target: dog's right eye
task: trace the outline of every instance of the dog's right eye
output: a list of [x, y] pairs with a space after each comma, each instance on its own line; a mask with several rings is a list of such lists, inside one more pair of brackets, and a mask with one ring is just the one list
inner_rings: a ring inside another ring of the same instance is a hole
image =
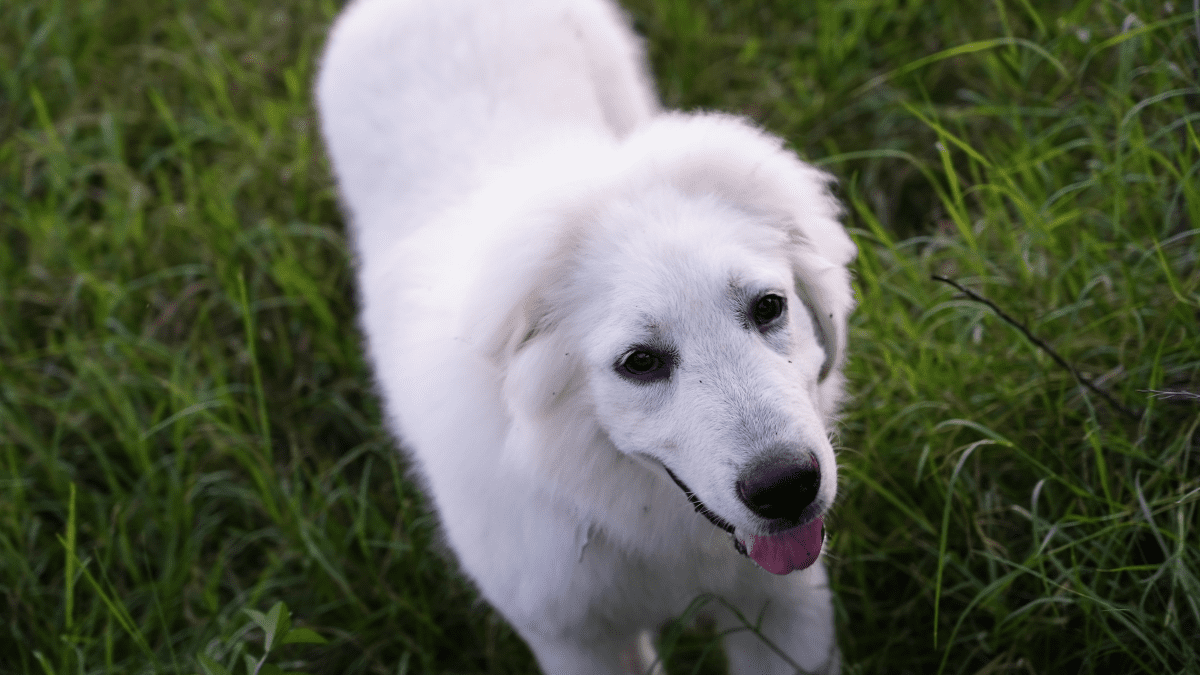
[[618, 365], [618, 372], [624, 376], [643, 382], [649, 382], [664, 379], [669, 376], [671, 368], [671, 358], [667, 355], [641, 349], [637, 349], [628, 353]]
[[767, 294], [760, 298], [751, 312], [755, 323], [761, 330], [766, 329], [768, 326], [782, 315], [786, 306], [786, 301], [783, 297], [773, 294]]

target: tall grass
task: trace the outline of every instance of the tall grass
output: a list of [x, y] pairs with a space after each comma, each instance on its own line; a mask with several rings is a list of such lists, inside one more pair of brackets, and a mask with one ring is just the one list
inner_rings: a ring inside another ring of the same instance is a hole
[[[1200, 410], [1200, 60], [1194, 9], [1179, 2], [879, 0], [631, 0], [627, 5], [647, 42], [667, 105], [734, 110], [751, 116], [837, 176], [860, 253], [849, 371], [852, 396], [840, 432], [842, 479], [838, 504], [828, 522], [840, 641], [849, 673], [1200, 673], [1200, 457], [1195, 456]], [[315, 628], [330, 644], [277, 647], [279, 665], [308, 672], [535, 672], [528, 650], [440, 556], [435, 526], [383, 429], [355, 327], [351, 263], [309, 100], [315, 60], [336, 6], [174, 1], [0, 2], [0, 673], [200, 672], [199, 653], [234, 670], [262, 637], [247, 613], [286, 601], [295, 626]], [[991, 308], [930, 277], [937, 274], [987, 298], [1132, 412], [1108, 404]], [[671, 672], [719, 672], [704, 633], [679, 641], [671, 630]]]

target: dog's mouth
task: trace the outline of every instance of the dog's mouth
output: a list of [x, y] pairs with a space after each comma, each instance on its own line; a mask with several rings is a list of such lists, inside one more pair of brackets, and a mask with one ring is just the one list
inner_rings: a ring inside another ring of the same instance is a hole
[[686, 495], [693, 507], [714, 525], [730, 534], [736, 550], [751, 559], [765, 570], [777, 575], [785, 575], [793, 571], [802, 570], [812, 565], [819, 558], [824, 538], [823, 517], [818, 517], [807, 523], [780, 532], [767, 535], [739, 534], [736, 527], [710, 510], [688, 486], [664, 465], [668, 474]]

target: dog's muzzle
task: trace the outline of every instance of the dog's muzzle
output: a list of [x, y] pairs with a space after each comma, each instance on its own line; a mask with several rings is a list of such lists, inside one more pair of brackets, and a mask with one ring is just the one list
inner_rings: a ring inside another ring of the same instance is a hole
[[690, 487], [665, 465], [668, 474], [685, 494], [695, 510], [703, 515], [715, 526], [731, 534], [735, 549], [772, 573], [782, 575], [811, 566], [818, 558], [823, 546], [824, 528], [816, 498], [821, 484], [819, 463], [811, 452], [770, 452], [743, 471], [735, 486], [739, 499], [755, 514], [771, 522], [771, 534], [740, 536], [735, 526], [709, 509]]
[[735, 526], [714, 513], [706, 506], [684, 482], [668, 467], [664, 466], [668, 474], [685, 494], [696, 511], [704, 516], [714, 525], [732, 535], [735, 549], [743, 555], [747, 555], [747, 550], [744, 544], [736, 538]]

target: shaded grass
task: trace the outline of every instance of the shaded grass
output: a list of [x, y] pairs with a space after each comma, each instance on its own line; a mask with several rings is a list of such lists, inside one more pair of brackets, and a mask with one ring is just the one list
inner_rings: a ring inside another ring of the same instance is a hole
[[[1192, 14], [1160, 3], [895, 1], [733, 2], [634, 0], [627, 4], [647, 40], [667, 105], [744, 111], [837, 175], [860, 253], [849, 371], [852, 396], [840, 434], [842, 481], [839, 503], [827, 524], [846, 672], [1200, 672], [1198, 404], [1148, 395], [1147, 390], [1200, 392], [1200, 62]], [[534, 672], [528, 650], [437, 554], [436, 527], [382, 428], [354, 325], [352, 274], [331, 183], [316, 137], [308, 83], [334, 7], [85, 1], [0, 4], [0, 618], [0, 672], [193, 672], [199, 651], [225, 664], [253, 634], [242, 612], [286, 601], [296, 625], [316, 628], [331, 644], [281, 646], [281, 664], [311, 672], [458, 672]], [[942, 274], [991, 299], [1142, 417], [1127, 421], [987, 308], [930, 279]], [[701, 632], [674, 644], [671, 672], [721, 672], [699, 662], [712, 638]]]

